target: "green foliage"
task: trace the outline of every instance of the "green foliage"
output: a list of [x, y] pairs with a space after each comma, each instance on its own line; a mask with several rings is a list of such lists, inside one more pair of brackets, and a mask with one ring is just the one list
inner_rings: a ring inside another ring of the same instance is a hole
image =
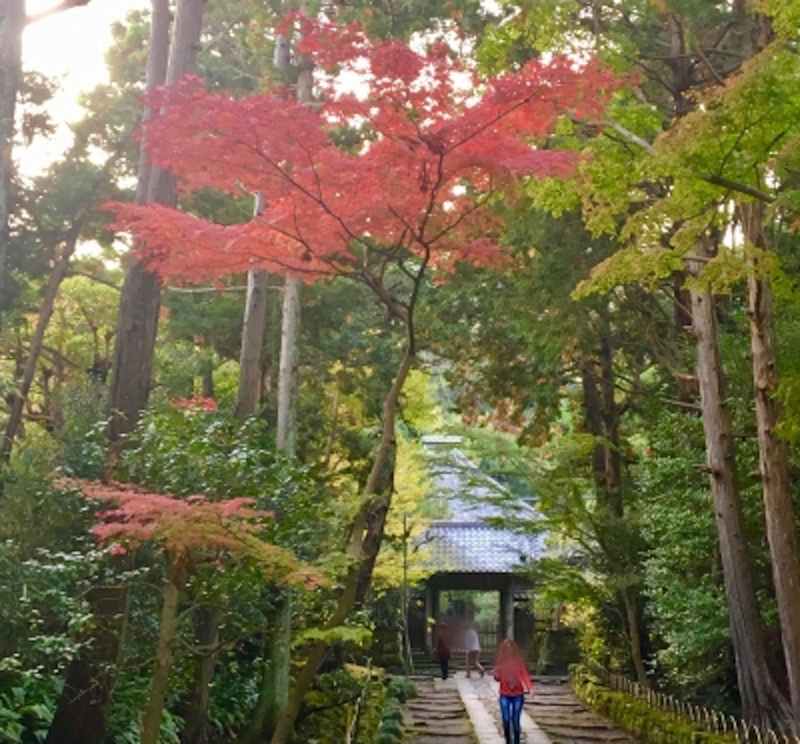
[[737, 740], [733, 734], [726, 735], [714, 734], [697, 729], [689, 719], [651, 707], [643, 700], [604, 687], [597, 677], [587, 667], [577, 666], [571, 670], [572, 685], [579, 697], [597, 712], [606, 717], [644, 744], [730, 744]]
[[35, 744], [44, 740], [55, 711], [55, 701], [59, 691], [57, 679], [52, 674], [26, 675], [9, 686], [0, 680], [0, 741], [10, 744]]
[[[368, 288], [343, 278], [328, 282], [317, 282], [303, 291], [302, 334], [300, 344], [298, 431], [298, 456], [305, 461], [322, 460], [333, 466], [337, 478], [346, 479], [359, 490], [367, 478], [378, 433], [382, 402], [397, 366], [402, 336], [395, 321], [387, 316]], [[402, 404], [417, 405], [417, 399], [404, 396]]]
[[96, 479], [101, 476], [105, 464], [107, 441], [106, 435], [107, 419], [106, 389], [90, 377], [72, 386], [66, 392], [62, 409], [63, 423], [55, 433], [55, 439], [59, 446], [58, 451], [59, 466], [66, 474], [81, 478]]
[[[649, 610], [653, 619], [653, 631], [663, 645], [657, 656], [660, 666], [670, 679], [682, 690], [698, 689], [719, 678], [730, 661], [730, 632], [724, 593], [716, 557], [717, 541], [710, 497], [703, 473], [678, 452], [660, 452], [639, 467], [639, 483], [648, 506], [643, 527], [652, 547], [645, 560], [645, 580], [648, 588]], [[683, 423], [673, 415], [669, 420], [677, 431]]]
[[[732, 676], [733, 662], [729, 620], [720, 566], [712, 500], [703, 466], [703, 432], [700, 417], [685, 416], [684, 412], [659, 410], [659, 420], [649, 427], [645, 453], [633, 469], [633, 476], [642, 501], [641, 528], [649, 547], [642, 563], [651, 633], [655, 647], [655, 667], [663, 681], [684, 696], [695, 696], [723, 709], [735, 710], [735, 694]], [[761, 529], [760, 484], [753, 484], [749, 475], [755, 468], [757, 455], [753, 441], [742, 440], [737, 453], [742, 486], [745, 522], [766, 628], [772, 628], [775, 621], [772, 601], [764, 596], [767, 558], [759, 537]], [[750, 411], [733, 408], [735, 420], [746, 421]]]
[[323, 641], [328, 645], [332, 645], [336, 643], [348, 643], [360, 645], [367, 641], [370, 636], [369, 632], [366, 628], [353, 626], [341, 626], [329, 629], [315, 628], [309, 628], [293, 637], [293, 645], [299, 647], [314, 641]]
[[310, 558], [323, 552], [335, 535], [320, 529], [321, 524], [336, 517], [335, 502], [316, 468], [302, 466], [275, 453], [271, 431], [263, 421], [251, 419], [241, 425], [224, 412], [195, 409], [174, 407], [151, 412], [144, 416], [120, 462], [120, 471], [124, 478], [156, 491], [182, 496], [201, 494], [213, 500], [244, 496], [256, 498], [256, 507], [274, 512], [276, 518], [265, 535], [271, 542], [292, 549], [300, 558]]
[[800, 8], [794, 0], [760, 0], [760, 5], [766, 12], [772, 16], [776, 30], [788, 39], [796, 38], [798, 28], [800, 28]]
[[345, 664], [343, 668], [328, 672], [319, 675], [313, 689], [307, 696], [298, 720], [296, 741], [317, 741], [321, 744], [336, 744], [344, 740], [344, 734], [358, 708], [358, 717], [354, 740], [355, 744], [371, 744], [378, 724], [378, 714], [381, 709], [385, 694], [385, 682], [382, 670]]
[[800, 372], [794, 370], [782, 377], [778, 393], [778, 398], [784, 410], [784, 419], [780, 422], [778, 431], [780, 436], [788, 442], [795, 446], [800, 445]]
[[390, 677], [386, 688], [385, 701], [379, 725], [375, 733], [374, 744], [396, 744], [403, 739], [403, 715], [401, 706], [409, 700], [415, 697], [418, 693], [416, 686], [411, 680], [403, 677]]
[[[82, 651], [86, 643], [86, 634], [92, 627], [93, 619], [85, 600], [85, 591], [104, 579], [108, 572], [108, 561], [105, 552], [86, 549], [67, 552], [40, 547], [33, 552], [31, 547], [7, 538], [0, 542], [0, 741], [31, 744], [42, 740], [53, 716], [61, 685], [61, 677], [68, 662]], [[53, 530], [53, 518], [59, 508], [87, 511], [76, 494], [50, 492], [49, 510], [41, 509], [50, 521], [43, 521], [38, 538], [41, 546], [48, 541], [69, 545], [60, 530]]]

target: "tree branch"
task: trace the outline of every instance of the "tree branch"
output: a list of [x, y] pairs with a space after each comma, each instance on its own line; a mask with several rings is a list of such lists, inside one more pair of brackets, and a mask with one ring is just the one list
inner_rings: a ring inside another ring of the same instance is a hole
[[[689, 174], [708, 183], [722, 187], [754, 198], [765, 203], [772, 203], [775, 197], [761, 190], [716, 174], [689, 171]], [[637, 145], [652, 155], [656, 154], [653, 145], [643, 138], [611, 119], [607, 119], [602, 123], [619, 133], [629, 141]]]
[[121, 293], [121, 287], [112, 281], [96, 275], [90, 272], [72, 268], [68, 272], [68, 276], [72, 277], [75, 276], [82, 276], [92, 281], [109, 287]]
[[[243, 285], [233, 285], [235, 286], [215, 287], [186, 287], [166, 286], [162, 287], [165, 291], [169, 291], [177, 293], [191, 294], [210, 293], [243, 292], [247, 292], [247, 286]], [[281, 288], [277, 286], [268, 286], [267, 289], [278, 290]]]
[[59, 4], [39, 13], [32, 15], [28, 15], [25, 21], [26, 26], [75, 7], [87, 6], [91, 0], [63, 0]]
[[712, 173], [695, 173], [694, 175], [710, 184], [720, 186], [754, 198], [762, 202], [769, 204], [773, 202], [775, 197], [758, 189], [726, 178]]

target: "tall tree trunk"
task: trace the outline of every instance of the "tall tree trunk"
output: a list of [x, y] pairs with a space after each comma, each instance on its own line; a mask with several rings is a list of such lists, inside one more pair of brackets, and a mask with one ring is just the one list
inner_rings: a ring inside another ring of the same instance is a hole
[[610, 513], [621, 519], [625, 513], [622, 493], [622, 462], [619, 446], [619, 408], [616, 398], [616, 382], [614, 368], [613, 350], [611, 340], [611, 326], [607, 312], [603, 310], [603, 323], [600, 347], [600, 385], [602, 393], [602, 435], [606, 441], [604, 448], [604, 476], [606, 505]]
[[[109, 434], [113, 441], [133, 430], [148, 401], [160, 304], [160, 282], [137, 257], [131, 256], [123, 286], [116, 339], [110, 396], [111, 421]], [[147, 72], [147, 90], [165, 83], [174, 83], [194, 69], [206, 0], [178, 0], [172, 40], [169, 45], [169, 27], [170, 17], [168, 0], [152, 0], [151, 30]], [[175, 195], [173, 180], [168, 172], [151, 166], [148, 155], [141, 150], [136, 199], [138, 205], [153, 201], [165, 204], [175, 204]], [[144, 118], [152, 113], [145, 109]]]
[[268, 640], [269, 668], [265, 676], [265, 694], [266, 704], [262, 730], [271, 734], [275, 729], [281, 715], [288, 705], [291, 675], [291, 637], [292, 597], [288, 590], [278, 590], [279, 594], [275, 597], [276, 609], [273, 619], [273, 625]]
[[10, 241], [9, 220], [11, 205], [11, 179], [13, 168], [13, 144], [16, 103], [21, 81], [22, 35], [25, 24], [25, 0], [1, 0], [0, 5], [0, 328], [2, 328], [3, 313], [9, 308], [9, 245]]
[[642, 686], [649, 687], [650, 683], [642, 654], [642, 640], [639, 623], [639, 610], [640, 602], [639, 592], [633, 591], [629, 588], [623, 588], [620, 593], [625, 610], [631, 656], [637, 681]]
[[295, 451], [296, 423], [297, 362], [298, 352], [298, 340], [300, 324], [300, 281], [295, 277], [287, 276], [284, 285], [284, 294], [282, 310], [281, 343], [278, 389], [276, 445], [279, 450], [293, 457]]
[[[584, 429], [594, 437], [603, 437], [602, 406], [595, 369], [595, 361], [591, 358], [585, 358], [581, 366], [584, 418]], [[599, 491], [605, 487], [605, 454], [603, 444], [597, 443], [592, 452], [592, 471], [595, 488]]]
[[[68, 271], [75, 249], [83, 220], [79, 218], [70, 229], [65, 238], [63, 250], [54, 267], [48, 282], [33, 337], [31, 341], [21, 377], [17, 383], [17, 389], [14, 394], [0, 449], [0, 463], [5, 464], [9, 462], [13, 445], [23, 418], [24, 407], [35, 375], [36, 368], [42, 349], [45, 333], [50, 321], [59, 289]], [[0, 494], [3, 489], [3, 480], [0, 478]]]
[[[691, 291], [692, 314], [697, 356], [697, 372], [707, 453], [707, 467], [713, 499], [725, 588], [743, 717], [752, 724], [767, 725], [790, 720], [791, 712], [787, 702], [776, 685], [767, 666], [764, 636], [746, 543], [741, 505], [737, 482], [734, 450], [730, 419], [725, 402], [724, 377], [719, 349], [714, 298], [710, 291], [695, 286]], [[699, 242], [697, 249], [699, 261], [689, 261], [689, 271], [696, 276], [701, 272], [703, 263], [714, 253], [710, 238]]]
[[94, 588], [88, 593], [87, 598], [94, 621], [91, 646], [84, 649], [79, 656], [70, 661], [65, 676], [65, 682], [44, 744], [103, 744], [106, 739], [106, 725], [114, 676], [108, 671], [118, 660], [119, 640], [127, 603], [127, 591], [124, 586]]
[[[234, 415], [237, 420], [243, 421], [257, 414], [262, 397], [262, 386], [263, 374], [261, 361], [266, 323], [267, 306], [268, 274], [263, 269], [253, 268], [248, 271], [247, 280], [247, 289], [243, 325], [238, 384]], [[255, 196], [254, 219], [257, 219], [264, 207], [264, 194], [260, 192]]]
[[162, 589], [162, 606], [157, 645], [155, 663], [150, 694], [143, 714], [140, 740], [140, 744], [159, 744], [161, 721], [168, 687], [169, 677], [174, 662], [173, 645], [177, 634], [178, 616], [178, 609], [181, 589], [183, 585], [183, 568], [179, 565], [174, 565], [168, 556], [168, 578]]
[[[298, 278], [289, 275], [285, 278], [281, 318], [281, 341], [278, 384], [276, 446], [278, 450], [291, 457], [295, 455], [297, 430], [296, 421], [298, 382], [298, 361], [301, 306], [300, 302], [301, 284]], [[266, 688], [269, 695], [266, 721], [267, 731], [274, 732], [289, 705], [290, 682], [291, 612], [292, 599], [290, 591], [284, 589], [276, 599], [278, 610], [274, 627], [270, 637], [270, 665], [268, 671], [270, 679]], [[313, 76], [311, 67], [302, 62], [296, 85], [298, 102], [305, 104], [311, 103]], [[286, 73], [289, 67], [289, 45], [287, 36], [279, 35], [276, 39], [274, 62], [277, 69]]]
[[608, 565], [608, 569], [618, 589], [618, 598], [624, 607], [631, 662], [638, 684], [649, 686], [642, 650], [642, 637], [638, 609], [641, 600], [632, 580], [633, 573], [636, 569], [636, 558], [631, 541], [626, 538], [627, 530], [624, 521], [624, 504], [622, 496], [622, 462], [619, 450], [619, 409], [615, 396], [615, 381], [610, 323], [605, 317], [600, 343], [599, 363], [590, 358], [581, 365], [585, 427], [589, 434], [604, 440], [594, 448], [592, 455], [592, 471], [597, 500], [597, 539]]
[[[281, 344], [278, 389], [276, 445], [279, 450], [293, 456], [295, 449], [296, 425], [297, 365], [300, 323], [300, 279], [288, 274], [285, 280], [282, 311]], [[310, 104], [312, 100], [313, 70], [302, 56], [296, 85], [297, 99], [301, 104]], [[283, 72], [288, 64], [288, 45], [286, 37], [280, 36], [276, 39], [275, 58], [276, 67]]]
[[[360, 588], [369, 582], [380, 547], [386, 520], [392, 497], [391, 491], [380, 493], [379, 488], [386, 480], [386, 469], [393, 459], [396, 446], [395, 439], [395, 426], [399, 397], [412, 366], [414, 357], [413, 346], [409, 343], [383, 407], [381, 435], [365, 488], [365, 506], [355, 524], [351, 536], [351, 564], [335, 610], [325, 625], [326, 629], [333, 629], [341, 626], [357, 602]], [[270, 744], [287, 744], [303, 701], [315, 678], [320, 665], [330, 645], [324, 641], [317, 641], [310, 644], [305, 654], [305, 661], [295, 680], [288, 705], [281, 715], [271, 740]]]
[[263, 644], [262, 648], [266, 661], [262, 676], [258, 702], [246, 729], [239, 737], [241, 744], [256, 744], [268, 740], [275, 728], [280, 715], [288, 703], [288, 695], [290, 679], [290, 637], [284, 630], [291, 627], [291, 602], [282, 602], [272, 615], [273, 621], [269, 631], [262, 633]]
[[195, 660], [195, 673], [191, 699], [184, 718], [185, 724], [180, 736], [181, 744], [208, 744], [208, 717], [210, 698], [210, 687], [215, 671], [218, 653], [217, 648], [219, 641], [219, 630], [223, 615], [219, 608], [202, 606], [194, 611], [195, 635], [200, 654]]
[[202, 392], [203, 397], [211, 399], [215, 398], [215, 390], [213, 373], [214, 367], [212, 356], [210, 355], [203, 361], [201, 370]]
[[740, 204], [739, 209], [745, 238], [755, 250], [750, 252], [748, 282], [749, 294], [748, 313], [750, 325], [755, 404], [766, 529], [771, 558], [773, 575], [795, 730], [800, 726], [800, 564], [795, 515], [791, 495], [787, 444], [776, 434], [776, 427], [782, 414], [776, 396], [779, 379], [777, 365], [770, 280], [761, 267], [763, 256], [756, 252], [766, 250], [767, 244], [764, 228], [764, 206], [757, 204]]
[[[95, 690], [107, 691], [106, 698], [113, 685], [115, 662], [119, 654], [119, 640], [121, 633], [121, 612], [113, 628], [109, 628], [100, 638], [99, 645], [106, 653], [83, 655], [68, 667], [63, 692], [59, 699], [56, 715], [48, 735], [47, 744], [99, 744], [103, 741], [108, 715], [108, 705], [94, 705]], [[159, 312], [157, 299], [154, 316], [140, 313], [135, 301], [140, 297], [145, 304], [152, 300], [153, 293], [147, 291], [154, 286], [158, 297], [158, 283], [134, 260], [126, 278], [129, 293], [122, 300], [119, 329], [125, 329], [126, 336], [121, 349], [118, 337], [115, 357], [113, 390], [117, 390], [117, 397], [111, 401], [112, 410], [130, 411], [136, 417], [140, 409], [135, 406], [124, 385], [126, 373], [135, 378], [140, 360], [131, 352], [136, 341], [151, 334], [155, 341], [155, 320], [149, 327], [144, 326]], [[169, 0], [152, 0], [152, 8], [147, 71], [147, 86], [149, 91], [165, 81], [169, 48], [169, 32], [171, 17]], [[148, 157], [141, 155], [137, 188], [137, 201], [142, 204], [148, 197], [152, 171]], [[111, 434], [117, 436], [131, 429], [135, 421], [115, 416], [111, 426]], [[88, 732], [100, 732], [97, 739], [91, 739]], [[149, 382], [149, 367], [146, 374], [138, 377]], [[123, 589], [120, 602], [126, 604], [126, 594]], [[152, 360], [152, 346], [149, 353], [149, 365]], [[146, 403], [147, 390], [145, 386], [143, 399]], [[125, 369], [126, 365], [133, 365], [133, 369]], [[135, 395], [141, 395], [143, 390], [137, 390]], [[123, 323], [123, 312], [128, 314]]]

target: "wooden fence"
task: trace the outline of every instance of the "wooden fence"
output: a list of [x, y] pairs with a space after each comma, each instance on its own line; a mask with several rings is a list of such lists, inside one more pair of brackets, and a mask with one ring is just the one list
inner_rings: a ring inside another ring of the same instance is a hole
[[770, 728], [766, 729], [749, 724], [742, 720], [719, 711], [703, 706], [685, 702], [671, 695], [659, 692], [641, 685], [620, 675], [615, 674], [596, 664], [590, 662], [589, 667], [603, 682], [610, 689], [623, 692], [646, 702], [651, 707], [690, 720], [697, 729], [716, 734], [733, 736], [739, 744], [800, 744], [800, 737], [789, 732], [780, 731]]

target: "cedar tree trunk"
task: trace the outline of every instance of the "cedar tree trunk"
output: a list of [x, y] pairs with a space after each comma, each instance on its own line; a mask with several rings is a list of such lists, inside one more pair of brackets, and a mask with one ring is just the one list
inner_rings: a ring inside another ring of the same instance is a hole
[[213, 679], [217, 660], [217, 649], [219, 641], [219, 628], [224, 614], [219, 608], [202, 606], [195, 610], [194, 615], [196, 640], [199, 647], [200, 656], [195, 659], [195, 671], [192, 697], [184, 718], [185, 724], [180, 736], [181, 744], [208, 744], [208, 717], [210, 698], [210, 685]]
[[12, 157], [16, 103], [21, 80], [22, 34], [25, 24], [25, 0], [1, 0], [0, 5], [0, 327], [2, 327], [3, 312], [8, 309], [10, 288], [9, 283], [9, 220], [11, 205], [11, 178], [13, 167]]
[[620, 591], [625, 610], [631, 656], [636, 676], [637, 682], [644, 687], [649, 687], [650, 685], [641, 650], [642, 644], [639, 622], [639, 593], [629, 588], [624, 588]]
[[743, 232], [752, 249], [748, 259], [750, 270], [748, 277], [749, 298], [748, 313], [750, 324], [755, 404], [766, 529], [771, 558], [774, 584], [795, 729], [800, 725], [800, 565], [795, 515], [791, 494], [787, 445], [776, 433], [776, 427], [781, 417], [780, 405], [775, 398], [779, 380], [777, 366], [770, 280], [761, 267], [766, 243], [763, 226], [764, 214], [763, 204], [740, 204]]
[[624, 606], [631, 661], [638, 684], [649, 686], [642, 650], [638, 608], [638, 594], [630, 585], [628, 576], [635, 561], [627, 549], [628, 541], [618, 539], [618, 534], [624, 534], [624, 507], [621, 492], [621, 460], [618, 448], [618, 411], [614, 396], [613, 357], [609, 338], [607, 334], [601, 343], [600, 364], [589, 358], [581, 366], [585, 428], [592, 435], [604, 440], [594, 448], [592, 455], [592, 469], [598, 509], [597, 539], [611, 572], [622, 586], [619, 590], [619, 598]]
[[268, 661], [263, 672], [258, 702], [256, 708], [244, 733], [240, 735], [241, 744], [255, 744], [266, 741], [275, 729], [279, 718], [288, 705], [290, 681], [291, 641], [291, 596], [286, 593], [281, 593], [275, 588], [277, 608], [272, 617], [270, 632], [264, 634], [263, 649]]
[[57, 707], [44, 744], [104, 744], [106, 737], [106, 727], [114, 676], [107, 670], [117, 663], [122, 621], [127, 610], [127, 590], [124, 586], [95, 588], [89, 591], [87, 598], [94, 620], [94, 628], [92, 632], [92, 645], [69, 663], [66, 673], [64, 687], [58, 700]]
[[[113, 441], [132, 431], [148, 401], [160, 304], [160, 285], [157, 277], [148, 271], [142, 261], [131, 255], [123, 286], [116, 339], [110, 396], [111, 421], [109, 435]], [[153, 10], [147, 74], [147, 90], [165, 83], [174, 83], [194, 69], [206, 0], [178, 0], [168, 64], [167, 55], [169, 32], [169, 0], [152, 0]], [[175, 204], [175, 195], [173, 180], [168, 172], [152, 167], [146, 154], [142, 148], [136, 198], [138, 205], [153, 201], [165, 204]], [[146, 110], [143, 117], [148, 118], [150, 112]]]
[[[243, 323], [239, 375], [234, 415], [238, 421], [243, 421], [257, 414], [262, 396], [262, 381], [263, 377], [261, 361], [264, 337], [266, 327], [268, 275], [263, 269], [251, 268], [247, 276], [247, 290]], [[255, 197], [254, 212], [254, 220], [258, 218], [264, 206], [264, 196], [262, 192], [258, 192]]]
[[295, 449], [296, 425], [295, 421], [296, 407], [298, 340], [300, 324], [300, 280], [288, 275], [285, 280], [282, 310], [281, 343], [278, 388], [276, 446], [278, 450], [293, 457]]
[[[296, 420], [298, 385], [298, 363], [301, 305], [301, 283], [297, 277], [287, 275], [284, 282], [281, 322], [281, 341], [278, 386], [276, 444], [278, 450], [291, 457], [295, 456], [296, 442]], [[270, 733], [276, 729], [279, 721], [289, 705], [291, 628], [291, 592], [283, 589], [277, 598], [278, 611], [274, 628], [270, 638], [270, 662], [268, 673], [270, 679], [265, 688], [269, 694], [266, 721]], [[311, 67], [302, 62], [296, 88], [298, 102], [305, 104], [311, 103], [313, 76]], [[289, 67], [289, 45], [287, 36], [279, 35], [276, 39], [274, 60], [276, 68], [286, 73]]]
[[[108, 715], [108, 705], [100, 705], [93, 702], [97, 690], [104, 691], [107, 698], [113, 686], [114, 663], [118, 660], [121, 625], [118, 621], [115, 631], [106, 630], [96, 643], [103, 653], [82, 655], [67, 667], [64, 689], [59, 699], [54, 721], [51, 727], [46, 744], [103, 744]], [[170, 8], [168, 0], [152, 0], [152, 7], [147, 76], [149, 89], [163, 81], [166, 69], [169, 40]], [[139, 189], [149, 181], [150, 166], [144, 156], [140, 162]], [[122, 605], [126, 603], [126, 591], [122, 589]], [[97, 731], [97, 739], [90, 738]]]
[[[736, 476], [733, 440], [730, 418], [725, 402], [724, 377], [719, 350], [714, 298], [710, 291], [696, 287], [691, 290], [692, 314], [697, 356], [697, 372], [707, 453], [707, 467], [713, 499], [740, 696], [743, 716], [749, 723], [767, 725], [790, 718], [788, 705], [774, 681], [767, 666], [764, 636], [746, 543], [741, 505]], [[689, 261], [689, 270], [696, 275], [701, 271], [702, 262], [712, 255], [710, 240], [705, 238], [696, 247], [701, 261]]]
[[261, 269], [251, 269], [247, 276], [247, 290], [240, 356], [240, 367], [234, 415], [238, 421], [243, 421], [257, 414], [262, 397], [262, 386], [263, 374], [261, 361], [264, 335], [266, 327], [268, 273]]
[[[300, 280], [288, 274], [285, 279], [282, 312], [281, 343], [278, 388], [276, 445], [279, 450], [293, 457], [295, 450], [296, 426], [297, 366], [300, 324]], [[310, 104], [312, 100], [313, 71], [301, 55], [301, 64], [296, 85], [297, 100], [302, 104]], [[276, 39], [275, 58], [276, 67], [284, 72], [288, 66], [288, 40], [282, 35]]]

